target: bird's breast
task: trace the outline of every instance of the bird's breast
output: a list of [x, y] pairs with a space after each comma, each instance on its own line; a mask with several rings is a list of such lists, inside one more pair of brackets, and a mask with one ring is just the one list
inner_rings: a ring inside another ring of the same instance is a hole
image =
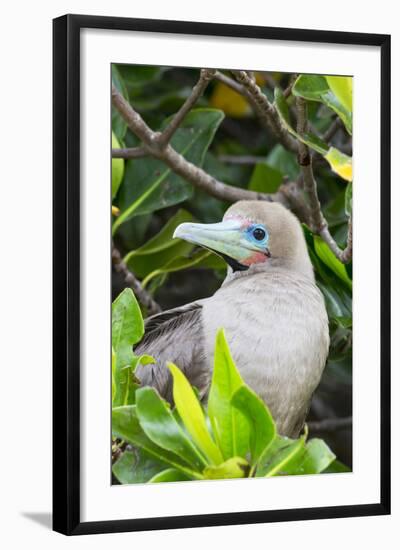
[[270, 408], [282, 433], [289, 432], [300, 411], [306, 407], [320, 379], [326, 360], [329, 344], [328, 320], [323, 299], [318, 289], [313, 282], [303, 277], [285, 273], [269, 274], [256, 275], [239, 279], [223, 287], [203, 305], [203, 316], [206, 356], [212, 356], [216, 331], [221, 327], [225, 329], [232, 355], [245, 382], [261, 396]]

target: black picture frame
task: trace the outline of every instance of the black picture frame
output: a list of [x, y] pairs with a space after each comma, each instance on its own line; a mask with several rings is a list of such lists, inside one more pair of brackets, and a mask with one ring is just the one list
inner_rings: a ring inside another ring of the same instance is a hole
[[[54, 279], [53, 296], [53, 530], [67, 535], [241, 524], [390, 514], [390, 35], [236, 25], [76, 15], [66, 15], [53, 20], [53, 146], [53, 275]], [[379, 502], [359, 505], [244, 512], [90, 522], [80, 522], [80, 248], [80, 31], [84, 28], [215, 36], [371, 46], [379, 46], [381, 53], [381, 324], [381, 436], [380, 448], [381, 470], [381, 493]]]

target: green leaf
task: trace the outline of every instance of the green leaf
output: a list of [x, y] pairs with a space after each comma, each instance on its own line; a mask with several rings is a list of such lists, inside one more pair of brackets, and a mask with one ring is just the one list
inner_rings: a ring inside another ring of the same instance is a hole
[[114, 405], [121, 405], [125, 403], [125, 399], [129, 388], [129, 382], [130, 370], [123, 368], [131, 366], [134, 356], [132, 349], [133, 345], [140, 341], [144, 333], [144, 326], [140, 308], [131, 289], [127, 288], [115, 300], [112, 305], [112, 346], [116, 356], [114, 371], [115, 390]]
[[151, 458], [144, 453], [141, 449], [136, 448], [134, 449], [126, 449], [113, 465], [112, 470], [114, 475], [121, 484], [146, 483], [159, 472], [163, 470], [167, 465], [165, 462]]
[[159, 233], [146, 242], [143, 246], [130, 252], [125, 256], [124, 261], [133, 271], [138, 277], [145, 277], [150, 273], [161, 268], [174, 259], [188, 253], [193, 249], [193, 245], [180, 239], [173, 239], [173, 234], [177, 226], [185, 222], [193, 221], [193, 216], [185, 210], [180, 209], [166, 224]]
[[280, 186], [283, 180], [283, 174], [279, 171], [273, 168], [266, 163], [257, 163], [253, 171], [249, 185], [249, 189], [260, 192], [269, 193], [275, 193]]
[[167, 363], [173, 378], [173, 396], [176, 408], [187, 430], [200, 450], [202, 451], [212, 464], [220, 464], [223, 460], [221, 453], [212, 438], [208, 430], [204, 414], [201, 406], [190, 384], [180, 369], [171, 363]]
[[158, 276], [169, 273], [194, 268], [225, 269], [226, 265], [223, 260], [213, 253], [206, 250], [201, 250], [190, 256], [182, 256], [173, 259], [160, 268], [153, 271], [146, 276], [142, 281], [142, 285], [146, 287], [152, 279]]
[[319, 474], [329, 466], [334, 460], [335, 456], [326, 443], [322, 439], [314, 438], [307, 442], [303, 461], [299, 469], [302, 471], [296, 471], [296, 474], [300, 473], [305, 474]]
[[127, 378], [123, 378], [127, 381], [123, 401], [120, 405], [127, 405], [134, 404], [136, 400], [136, 391], [140, 384], [139, 380], [135, 376], [134, 374], [138, 365], [140, 364], [144, 365], [153, 364], [156, 362], [154, 358], [148, 355], [143, 355], [139, 356], [134, 356], [130, 365], [122, 368], [122, 374]]
[[273, 168], [279, 171], [279, 172], [293, 180], [297, 179], [299, 172], [299, 166], [296, 159], [296, 156], [292, 153], [286, 150], [281, 144], [276, 144], [271, 150], [268, 154], [266, 158], [266, 163]]
[[[127, 129], [127, 124], [116, 109], [112, 105], [112, 129], [116, 136], [119, 141], [121, 141], [124, 139]], [[125, 84], [117, 67], [113, 63], [111, 68], [112, 74], [112, 82], [125, 99], [129, 100], [128, 93]]]
[[351, 216], [352, 212], [352, 184], [351, 182], [347, 185], [345, 193], [345, 212], [347, 216]]
[[[119, 227], [133, 216], [152, 212], [181, 202], [189, 198], [193, 193], [192, 185], [173, 172], [161, 161], [150, 158], [129, 160], [126, 164], [125, 176], [120, 189], [119, 198], [120, 215], [113, 224], [113, 235]], [[176, 151], [182, 155], [189, 161], [198, 166], [202, 165], [205, 154], [224, 116], [222, 112], [214, 109], [193, 109], [185, 118], [179, 129], [175, 133], [172, 139], [171, 144]], [[163, 124], [161, 130], [167, 125], [170, 119], [166, 119]]]
[[230, 479], [243, 478], [248, 476], [250, 469], [250, 465], [244, 458], [240, 457], [233, 457], [217, 466], [210, 466], [206, 468], [203, 473], [205, 479], [213, 480], [220, 479]]
[[[112, 198], [114, 198], [118, 191], [120, 185], [122, 181], [124, 173], [124, 160], [122, 159], [112, 158]], [[112, 131], [112, 148], [117, 149], [121, 147], [119, 142], [113, 131]]]
[[293, 135], [298, 139], [324, 156], [329, 149], [328, 145], [315, 135], [306, 131], [302, 137], [292, 128], [290, 118], [289, 107], [283, 94], [283, 92], [277, 86], [274, 93], [275, 95], [275, 106], [282, 122], [283, 126]]
[[336, 78], [336, 89], [341, 87], [337, 79], [343, 79], [343, 77], [327, 77], [316, 75], [300, 75], [297, 79], [292, 89], [292, 93], [296, 96], [302, 97], [308, 100], [321, 102], [330, 108], [340, 117], [350, 135], [352, 132], [352, 109], [347, 107], [337, 96], [327, 80], [330, 78], [332, 82]]
[[273, 441], [276, 435], [276, 428], [275, 423], [270, 412], [262, 400], [248, 387], [244, 385], [236, 390], [232, 398], [232, 405], [236, 408], [246, 417], [250, 425], [250, 447], [252, 462], [254, 465], [263, 453]]
[[318, 235], [314, 235], [314, 240], [315, 250], [318, 256], [322, 261], [326, 265], [347, 285], [350, 290], [352, 289], [352, 282], [347, 273], [345, 266], [338, 260], [325, 242]]
[[304, 437], [294, 440], [284, 437], [276, 437], [270, 446], [266, 450], [266, 451], [260, 458], [256, 474], [257, 477], [270, 477], [278, 475], [288, 475], [290, 472], [292, 463], [301, 456], [304, 449]]
[[351, 469], [347, 466], [338, 460], [337, 459], [330, 463], [328, 467], [323, 470], [322, 473], [342, 473], [351, 472]]
[[330, 88], [335, 95], [348, 112], [352, 113], [352, 103], [353, 105], [352, 96], [352, 77], [336, 76], [327, 76], [325, 77]]
[[163, 68], [152, 66], [146, 66], [123, 64], [118, 64], [117, 67], [118, 71], [131, 95], [135, 95], [135, 92], [141, 92], [144, 86], [160, 79], [164, 72]]
[[202, 479], [201, 475], [190, 467], [182, 458], [171, 452], [158, 446], [146, 435], [141, 426], [138, 419], [135, 405], [131, 405], [113, 408], [112, 413], [112, 430], [113, 436], [121, 439], [143, 450], [149, 456], [157, 461], [160, 461], [182, 471], [188, 475], [196, 479]]
[[116, 355], [113, 348], [112, 349], [112, 400], [113, 406], [115, 401], [116, 391], [115, 373], [116, 367]]
[[162, 399], [153, 387], [144, 387], [137, 390], [136, 395], [136, 400], [137, 414], [142, 429], [151, 440], [160, 447], [176, 454], [190, 464], [202, 469], [207, 462], [201, 454], [197, 450], [174, 417], [167, 402]]
[[169, 468], [158, 473], [152, 477], [149, 481], [149, 483], [172, 482], [183, 481], [187, 481], [191, 479], [191, 478], [180, 471], [172, 468]]
[[223, 329], [221, 329], [217, 332], [214, 361], [214, 367], [208, 401], [208, 413], [215, 437], [225, 459], [235, 456], [240, 456], [245, 457], [249, 449], [249, 425], [245, 416], [232, 405], [232, 398], [234, 394], [244, 383], [232, 358], [225, 336]]
[[351, 181], [352, 177], [352, 158], [339, 151], [334, 147], [330, 147], [317, 136], [310, 132], [306, 132], [302, 135], [298, 134], [292, 127], [290, 122], [289, 109], [285, 98], [282, 91], [277, 86], [275, 89], [275, 106], [283, 125], [287, 130], [289, 132], [299, 140], [322, 155], [327, 161], [334, 172], [347, 181]]

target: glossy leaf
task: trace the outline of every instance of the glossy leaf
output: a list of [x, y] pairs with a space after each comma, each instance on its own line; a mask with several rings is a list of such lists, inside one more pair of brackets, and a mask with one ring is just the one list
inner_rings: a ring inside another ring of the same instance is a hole
[[[122, 159], [112, 158], [112, 198], [114, 198], [118, 191], [120, 185], [122, 181], [124, 172], [124, 160]], [[117, 138], [112, 131], [112, 148], [116, 149], [120, 148], [120, 144]]]
[[347, 181], [352, 181], [353, 177], [352, 170], [352, 158], [342, 153], [337, 149], [331, 146], [328, 151], [325, 155], [325, 158], [328, 162], [332, 170], [343, 178]]
[[322, 155], [327, 160], [332, 170], [344, 179], [348, 181], [352, 180], [352, 159], [332, 146], [331, 148], [317, 136], [311, 132], [307, 132], [302, 135], [298, 134], [292, 127], [290, 122], [289, 109], [285, 98], [281, 90], [277, 87], [275, 90], [275, 105], [283, 125], [287, 130], [289, 132], [299, 140]]
[[294, 180], [298, 178], [299, 172], [299, 166], [295, 155], [289, 151], [284, 148], [281, 144], [276, 144], [271, 150], [268, 154], [266, 158], [266, 163], [270, 166], [289, 178]]
[[327, 82], [332, 91], [339, 100], [344, 107], [351, 113], [353, 101], [352, 100], [352, 77], [340, 76], [325, 76]]
[[115, 379], [116, 361], [116, 355], [113, 348], [112, 349], [112, 402], [114, 405], [114, 402], [116, 394], [116, 383]]
[[[193, 193], [192, 185], [173, 172], [161, 161], [151, 158], [129, 160], [126, 164], [125, 176], [120, 189], [119, 198], [120, 215], [113, 224], [113, 234], [124, 223], [133, 216], [151, 212], [182, 202], [190, 197]], [[185, 118], [180, 128], [176, 131], [172, 139], [171, 144], [177, 152], [181, 154], [188, 160], [198, 166], [202, 165], [205, 154], [223, 117], [223, 112], [212, 109], [193, 109]], [[161, 129], [167, 125], [170, 119], [166, 119]]]
[[173, 233], [177, 226], [182, 223], [193, 221], [193, 216], [185, 210], [180, 209], [166, 224], [159, 233], [149, 240], [141, 247], [128, 253], [123, 259], [130, 269], [139, 277], [146, 277], [148, 274], [160, 269], [174, 259], [187, 254], [193, 249], [193, 245], [180, 239], [173, 239]]
[[146, 287], [153, 278], [165, 274], [193, 268], [225, 269], [226, 265], [224, 261], [213, 253], [206, 250], [202, 249], [197, 252], [189, 256], [181, 256], [173, 259], [160, 268], [155, 270], [147, 275], [141, 284]]
[[137, 390], [136, 395], [136, 400], [137, 414], [141, 427], [146, 434], [154, 443], [163, 448], [176, 454], [190, 464], [195, 464], [199, 469], [207, 463], [202, 454], [197, 451], [195, 447], [174, 417], [168, 404], [159, 395], [154, 388], [148, 387], [144, 387]]
[[234, 457], [229, 459], [221, 464], [217, 466], [210, 466], [206, 468], [203, 473], [205, 479], [234, 479], [247, 477], [249, 473], [250, 469], [250, 465], [244, 458], [240, 457]]
[[216, 465], [220, 464], [223, 460], [221, 453], [211, 436], [208, 430], [203, 410], [190, 384], [180, 369], [172, 363], [167, 363], [173, 378], [173, 397], [176, 408], [186, 429], [191, 436], [196, 445], [212, 464]]
[[304, 449], [304, 437], [294, 440], [284, 437], [276, 437], [272, 443], [267, 449], [265, 453], [261, 456], [257, 470], [256, 477], [269, 477], [279, 475], [286, 475], [290, 473], [291, 469], [291, 463], [301, 456]]
[[128, 381], [129, 371], [123, 369], [130, 366], [134, 358], [132, 346], [140, 341], [144, 333], [144, 326], [140, 308], [132, 291], [130, 288], [126, 288], [116, 299], [112, 305], [112, 346], [116, 356], [114, 372], [115, 382], [115, 388], [114, 405], [120, 405], [124, 404], [127, 391], [128, 391]]
[[162, 471], [154, 475], [149, 481], [149, 483], [174, 482], [181, 481], [187, 481], [191, 479], [190, 477], [186, 475], [182, 472], [176, 469], [170, 468]]
[[338, 460], [337, 459], [330, 463], [328, 467], [323, 470], [322, 473], [344, 473], [351, 472], [351, 469], [347, 466]]
[[[124, 139], [127, 129], [127, 124], [116, 109], [112, 105], [112, 129], [116, 136], [119, 141], [121, 141]], [[113, 63], [111, 68], [112, 74], [112, 82], [125, 99], [129, 100], [128, 93], [124, 82], [118, 69]]]
[[252, 190], [265, 193], [274, 193], [277, 191], [283, 180], [283, 174], [279, 171], [265, 163], [258, 163], [255, 167], [253, 171], [249, 185], [249, 189]]
[[333, 462], [335, 458], [334, 454], [322, 439], [314, 438], [307, 442], [304, 457], [299, 469], [294, 472], [297, 474], [319, 474], [329, 466]]
[[245, 457], [249, 449], [249, 439], [250, 435], [248, 422], [244, 414], [232, 405], [232, 398], [234, 394], [244, 383], [232, 358], [223, 329], [219, 329], [216, 338], [214, 361], [214, 367], [210, 389], [208, 403], [208, 413], [215, 437], [225, 459], [235, 456], [240, 456]]
[[[349, 133], [352, 134], [352, 110], [345, 106], [336, 95], [328, 83], [327, 79], [328, 77], [317, 75], [300, 75], [297, 79], [292, 89], [293, 94], [304, 98], [308, 100], [321, 102], [330, 108], [340, 117]], [[341, 77], [329, 77], [337, 79]]]
[[234, 392], [232, 399], [233, 406], [241, 412], [246, 418], [250, 426], [250, 447], [252, 462], [254, 465], [263, 453], [273, 441], [276, 435], [276, 428], [275, 423], [269, 410], [264, 403], [248, 386], [243, 385]]
[[145, 433], [140, 424], [138, 418], [135, 405], [116, 407], [112, 409], [112, 428], [113, 436], [121, 439], [143, 450], [147, 455], [156, 460], [162, 462], [182, 471], [196, 479], [201, 479], [201, 475], [190, 467], [181, 457], [156, 445]]
[[315, 235], [314, 240], [315, 250], [319, 258], [347, 285], [350, 290], [352, 287], [352, 282], [348, 275], [344, 265], [338, 260], [325, 242], [319, 236]]
[[138, 448], [132, 449], [126, 449], [113, 465], [112, 470], [113, 474], [121, 484], [145, 483], [147, 482], [160, 471], [167, 467], [167, 463], [150, 457], [142, 450]]

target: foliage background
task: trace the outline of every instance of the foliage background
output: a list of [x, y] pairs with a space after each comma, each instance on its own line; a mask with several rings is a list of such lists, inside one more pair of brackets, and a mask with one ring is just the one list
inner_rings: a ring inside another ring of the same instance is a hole
[[[130, 269], [164, 310], [210, 295], [220, 286], [225, 274], [224, 264], [215, 257], [199, 253], [186, 243], [171, 240], [173, 229], [180, 222], [193, 218], [203, 222], [219, 222], [229, 204], [200, 191], [174, 174], [167, 173], [162, 161], [147, 157], [127, 160], [113, 159], [113, 173], [120, 172], [119, 185], [115, 185], [113, 203], [121, 213], [114, 218], [113, 237], [115, 246]], [[245, 99], [218, 81], [212, 81], [182, 126], [173, 137], [172, 145], [194, 163], [216, 178], [233, 186], [272, 194], [290, 180], [302, 185], [301, 172], [296, 155], [280, 145], [274, 135], [263, 127]], [[310, 425], [318, 428], [316, 421], [351, 417], [352, 408], [351, 339], [351, 264], [340, 274], [336, 264], [323, 261], [310, 231], [305, 228], [311, 258], [315, 266], [318, 283], [325, 296], [330, 319], [331, 347], [328, 363], [321, 383], [313, 399], [309, 417]], [[198, 69], [113, 65], [112, 70], [113, 82], [152, 129], [162, 129], [190, 94], [199, 76]], [[324, 159], [315, 157], [314, 172], [318, 185], [318, 193], [331, 233], [339, 245], [344, 249], [347, 233], [346, 190], [350, 184], [332, 171]], [[344, 428], [317, 430], [310, 433], [324, 438], [341, 461], [351, 467], [351, 423], [347, 421]], [[322, 137], [329, 130], [337, 114], [322, 102], [308, 101], [308, 119], [314, 133]], [[256, 73], [257, 82], [272, 103], [275, 89], [287, 90], [297, 75], [278, 73]], [[137, 147], [139, 141], [117, 112], [113, 110], [112, 128], [117, 141], [112, 147]], [[341, 151], [351, 155], [352, 140], [340, 121], [330, 142]], [[113, 271], [113, 299], [126, 285], [126, 280], [121, 274]], [[290, 93], [287, 100], [290, 111], [294, 111], [294, 98]], [[135, 204], [131, 216], [122, 217]], [[184, 150], [193, 141], [189, 151]]]

